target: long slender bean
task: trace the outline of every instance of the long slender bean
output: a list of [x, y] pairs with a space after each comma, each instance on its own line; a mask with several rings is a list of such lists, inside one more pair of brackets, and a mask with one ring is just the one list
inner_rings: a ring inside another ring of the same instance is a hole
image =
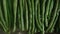
[[38, 19], [37, 14], [37, 8], [38, 0], [37, 0], [35, 4], [35, 13], [36, 17], [35, 15], [36, 19], [36, 23], [38, 27], [40, 30], [41, 31], [42, 31], [41, 24], [40, 25], [38, 21], [37, 17]]
[[14, 0], [13, 5], [14, 17], [14, 24], [13, 33], [16, 29], [16, 19], [17, 7], [17, 0]]
[[50, 7], [49, 12], [49, 19], [50, 21], [51, 14], [53, 7], [54, 1], [53, 0], [50, 2], [50, 6], [49, 9]]
[[[40, 8], [41, 10], [40, 4], [41, 6], [40, 2], [40, 0], [38, 4], [38, 9], [37, 13], [38, 17], [37, 15], [39, 23], [41, 26], [42, 29], [43, 25], [41, 21], [41, 15], [40, 11], [41, 13]], [[40, 32], [39, 28], [38, 31], [39, 32]]]
[[32, 0], [32, 34], [34, 34], [35, 25], [34, 16], [34, 0]]
[[46, 9], [45, 20], [46, 27], [48, 27], [48, 17], [47, 19], [49, 10], [50, 1], [52, 0], [48, 0], [48, 3]]
[[29, 28], [29, 34], [31, 34], [32, 24], [32, 12], [31, 5], [31, 1], [29, 0], [27, 0], [29, 5], [29, 13], [30, 11], [29, 16], [29, 25], [30, 23]]
[[20, 0], [20, 4], [21, 14], [21, 22], [22, 26], [21, 24], [22, 28], [21, 26], [22, 31], [24, 31], [24, 26], [23, 15], [23, 0]]
[[5, 23], [6, 23], [3, 18], [2, 12], [0, 12], [1, 16], [1, 21], [2, 21], [4, 26], [8, 29]]
[[21, 25], [21, 20], [20, 9], [19, 11], [20, 8], [18, 6], [18, 14], [19, 26], [20, 31], [21, 29], [22, 25], [21, 27], [22, 23]]
[[42, 17], [43, 29], [42, 34], [44, 34], [44, 18], [45, 8], [45, 4], [46, 0], [43, 0], [42, 7]]
[[54, 23], [51, 28], [50, 30], [53, 32], [52, 30], [55, 26], [59, 15], [59, 12], [57, 12], [57, 14], [55, 18]]
[[48, 29], [46, 31], [47, 33], [52, 26], [54, 21], [54, 19], [55, 19], [58, 7], [58, 4], [59, 0], [57, 0], [55, 10], [53, 11], [55, 11], [50, 24], [49, 25]]
[[[1, 6], [0, 6], [0, 25], [2, 26], [5, 32], [7, 32], [7, 30], [6, 31], [7, 27], [6, 27], [4, 19], [3, 19], [3, 16], [1, 11]], [[3, 21], [1, 22], [1, 21]], [[4, 22], [2, 23], [2, 22]]]
[[7, 25], [8, 31], [12, 31], [10, 30], [11, 22], [11, 17], [10, 13], [11, 11], [11, 6], [10, 1], [12, 0], [6, 0], [6, 5], [7, 3], [6, 7], [7, 5], [6, 9], [7, 7], [7, 18], [8, 16], [7, 21], [8, 19]]
[[6, 22], [6, 26], [8, 26], [8, 18], [7, 11], [7, 7], [6, 0], [3, 0], [3, 1], [4, 13]]
[[42, 26], [41, 18], [40, 9], [40, 0], [37, 7], [38, 12], [37, 10], [37, 16], [39, 24]]
[[26, 28], [28, 31], [28, 11], [27, 0], [26, 3]]
[[5, 27], [0, 20], [0, 25], [2, 26], [4, 31], [7, 32], [6, 28]]

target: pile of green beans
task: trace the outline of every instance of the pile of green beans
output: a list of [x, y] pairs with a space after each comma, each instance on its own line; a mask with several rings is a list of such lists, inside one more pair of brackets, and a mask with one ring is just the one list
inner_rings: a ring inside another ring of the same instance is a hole
[[[60, 28], [60, 20], [59, 22], [60, 18], [60, 15], [59, 17], [60, 14], [59, 15], [60, 12], [60, 0], [0, 0], [0, 29], [1, 29], [8, 34], [10, 34], [12, 30], [12, 32], [14, 32], [18, 29], [21, 31], [27, 31], [28, 33], [29, 34], [34, 34], [38, 32], [40, 32], [40, 34], [44, 34], [50, 32], [52, 33], [53, 32], [56, 30], [58, 32]], [[57, 26], [58, 26], [58, 27], [57, 28]]]

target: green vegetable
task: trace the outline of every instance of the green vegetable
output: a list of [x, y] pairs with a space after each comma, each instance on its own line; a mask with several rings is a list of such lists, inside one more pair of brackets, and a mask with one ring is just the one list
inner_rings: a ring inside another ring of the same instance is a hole
[[20, 5], [21, 13], [20, 11], [21, 17], [21, 25], [22, 23], [21, 27], [22, 26], [21, 28], [23, 32], [24, 30], [24, 26], [23, 15], [23, 0], [20, 0]]
[[27, 0], [26, 3], [26, 28], [28, 31], [28, 9]]
[[13, 4], [13, 8], [14, 16], [14, 24], [13, 33], [16, 29], [16, 20], [17, 8], [17, 0], [14, 0]]
[[36, 1], [35, 6], [35, 12], [36, 22], [37, 26], [40, 30], [41, 31], [42, 31], [41, 24], [38, 24], [41, 22], [38, 22], [38, 21], [37, 17], [38, 19], [37, 14], [37, 6], [39, 1]]
[[46, 8], [45, 19], [45, 23], [47, 28], [48, 26], [48, 17], [49, 9], [50, 1], [52, 0], [48, 0]]
[[48, 31], [52, 26], [54, 22], [54, 18], [55, 19], [58, 7], [58, 4], [59, 0], [57, 0], [56, 5], [54, 12], [54, 14], [52, 18], [51, 23], [49, 25], [48, 29], [46, 31], [47, 33]]

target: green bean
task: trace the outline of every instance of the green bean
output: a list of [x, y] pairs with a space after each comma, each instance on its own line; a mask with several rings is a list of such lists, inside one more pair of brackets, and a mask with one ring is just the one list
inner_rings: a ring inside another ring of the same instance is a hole
[[56, 6], [54, 11], [55, 11], [50, 24], [49, 25], [48, 29], [46, 31], [47, 33], [52, 26], [54, 21], [54, 20], [56, 16], [56, 14], [58, 7], [58, 1], [60, 0], [57, 0]]
[[28, 11], [27, 0], [26, 3], [26, 28], [28, 31]]
[[55, 18], [54, 23], [51, 28], [50, 30], [53, 32], [52, 30], [55, 26], [59, 15], [59, 12], [57, 12], [57, 14]]
[[17, 7], [17, 0], [14, 0], [13, 5], [14, 17], [14, 25], [13, 32], [15, 32], [16, 28], [16, 19]]
[[[6, 28], [5, 22], [3, 18], [3, 16], [1, 10], [1, 5], [0, 7], [0, 24], [3, 28], [6, 33], [7, 31], [7, 26]], [[2, 21], [4, 22], [1, 22]]]
[[6, 7], [7, 5], [6, 9], [7, 7], [7, 15], [8, 19], [6, 20], [8, 20], [7, 25], [8, 30], [10, 31], [12, 30], [9, 30], [11, 25], [11, 19], [12, 21], [11, 17], [10, 13], [11, 15], [10, 11], [11, 13], [11, 2], [10, 1], [12, 0], [6, 0], [6, 5], [7, 3]]
[[45, 4], [46, 0], [41, 0], [43, 1], [41, 7], [42, 5], [42, 23], [44, 23], [44, 18], [45, 8]]
[[54, 28], [50, 28], [52, 29], [48, 31], [51, 33], [54, 31]]
[[49, 13], [48, 16], [49, 14], [49, 19], [50, 21], [51, 14], [53, 7], [54, 1], [52, 0], [50, 3], [50, 8], [49, 6], [50, 10], [49, 8]]
[[37, 32], [37, 28], [35, 26], [35, 32], [34, 30], [35, 34]]
[[[38, 14], [37, 12], [38, 17], [37, 15], [39, 23], [41, 26], [42, 29], [43, 25], [41, 21], [40, 10], [40, 1], [38, 4], [38, 12], [37, 10]], [[38, 32], [40, 32], [39, 29]]]
[[6, 22], [4, 21], [1, 9], [1, 6], [0, 8], [0, 14], [1, 18], [0, 16], [2, 23], [3, 21], [3, 25], [8, 31], [7, 25], [6, 27]]
[[42, 17], [43, 29], [42, 34], [44, 34], [44, 18], [45, 8], [45, 4], [46, 0], [43, 0], [42, 7]]
[[38, 12], [37, 10], [37, 16], [39, 24], [42, 26], [41, 18], [40, 11], [40, 4], [39, 2], [37, 8]]
[[21, 15], [21, 25], [22, 23], [21, 28], [23, 32], [24, 30], [24, 26], [23, 15], [23, 0], [20, 0], [20, 5], [21, 13], [20, 11]]
[[31, 1], [29, 0], [27, 0], [28, 2], [29, 7], [28, 5], [29, 9], [29, 13], [30, 11], [29, 16], [29, 25], [30, 23], [29, 28], [29, 34], [31, 34], [32, 24], [32, 12], [31, 5]]
[[46, 9], [45, 20], [46, 27], [48, 27], [48, 17], [47, 19], [49, 10], [50, 1], [52, 0], [48, 0], [48, 3]]
[[32, 34], [34, 33], [35, 26], [34, 15], [34, 0], [32, 0]]
[[3, 2], [4, 12], [6, 23], [7, 27], [8, 25], [8, 20], [7, 9], [7, 4], [6, 0], [3, 0]]
[[18, 19], [19, 25], [19, 29], [21, 29], [22, 25], [21, 27], [22, 23], [21, 25], [21, 20], [20, 9], [19, 11], [20, 8], [18, 6]]
[[[29, 11], [31, 11], [31, 4], [30, 0], [28, 1], [30, 8], [29, 6]], [[32, 21], [31, 20], [32, 16], [30, 12], [30, 29], [31, 27], [31, 23]]]
[[42, 31], [41, 24], [40, 25], [38, 21], [37, 17], [38, 19], [37, 14], [37, 8], [38, 0], [37, 0], [35, 4], [35, 13], [36, 17], [35, 15], [36, 19], [36, 22], [37, 26], [40, 30], [41, 31]]
[[1, 13], [3, 12], [0, 12], [1, 16], [1, 21], [2, 21], [4, 26], [8, 29], [6, 25], [6, 23], [3, 18], [2, 14]]
[[6, 33], [7, 31], [5, 27], [0, 20], [0, 24], [3, 28]]

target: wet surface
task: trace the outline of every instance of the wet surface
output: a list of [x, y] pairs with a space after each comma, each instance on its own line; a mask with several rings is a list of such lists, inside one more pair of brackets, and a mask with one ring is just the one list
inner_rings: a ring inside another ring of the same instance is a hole
[[[11, 34], [26, 34], [28, 33], [24, 31], [22, 32], [18, 30], [15, 32], [11, 32]], [[44, 33], [47, 34], [60, 34], [60, 32], [55, 33], [57, 32], [53, 33]], [[5, 34], [7, 33], [3, 32], [0, 28], [0, 34]], [[34, 33], [37, 34], [41, 34], [39, 31], [38, 33]]]

